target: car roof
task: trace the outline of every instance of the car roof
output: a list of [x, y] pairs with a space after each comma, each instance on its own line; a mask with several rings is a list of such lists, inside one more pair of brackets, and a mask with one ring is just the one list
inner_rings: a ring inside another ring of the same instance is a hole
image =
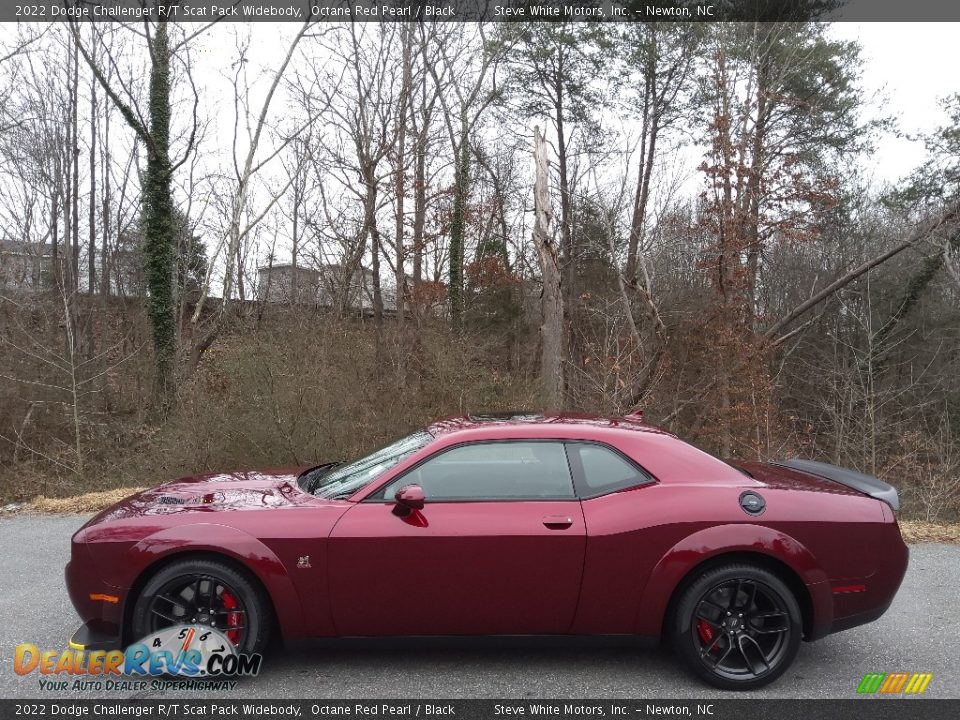
[[473, 431], [491, 430], [499, 436], [512, 428], [523, 431], [523, 435], [536, 428], [545, 434], [555, 434], [562, 437], [586, 434], [601, 433], [605, 430], [621, 430], [674, 436], [673, 434], [644, 422], [642, 413], [636, 412], [620, 417], [612, 417], [593, 414], [569, 412], [543, 412], [509, 411], [503, 412], [470, 414], [447, 417], [439, 420], [428, 426], [427, 430], [435, 438]]
[[674, 434], [644, 422], [642, 413], [634, 412], [622, 417], [610, 417], [592, 414], [565, 412], [499, 412], [490, 414], [460, 415], [438, 420], [426, 428], [435, 440], [431, 445], [443, 447], [478, 441], [549, 440], [584, 441], [606, 443], [629, 455], [659, 482], [725, 482], [736, 486], [752, 481], [746, 473], [680, 439]]

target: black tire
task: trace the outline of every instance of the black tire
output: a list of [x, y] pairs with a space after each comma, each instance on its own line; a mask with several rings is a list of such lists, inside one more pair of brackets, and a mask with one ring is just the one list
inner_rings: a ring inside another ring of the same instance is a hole
[[[187, 585], [200, 579], [206, 588], [213, 586], [212, 593], [226, 589], [236, 598], [243, 613], [243, 632], [237, 631], [236, 650], [245, 653], [262, 653], [269, 643], [273, 621], [271, 606], [256, 582], [246, 573], [225, 562], [209, 559], [189, 559], [175, 562], [163, 568], [147, 581], [136, 602], [131, 618], [131, 639], [136, 640], [155, 632], [163, 627], [175, 624], [158, 617], [152, 610], [159, 593], [163, 593], [167, 588], [175, 588], [181, 583]], [[188, 624], [191, 618], [184, 618]]]
[[679, 598], [671, 622], [672, 643], [678, 655], [697, 676], [714, 686], [729, 690], [749, 690], [769, 684], [782, 675], [795, 659], [802, 637], [802, 616], [797, 600], [786, 584], [768, 570], [750, 564], [732, 564], [706, 570], [692, 581]]

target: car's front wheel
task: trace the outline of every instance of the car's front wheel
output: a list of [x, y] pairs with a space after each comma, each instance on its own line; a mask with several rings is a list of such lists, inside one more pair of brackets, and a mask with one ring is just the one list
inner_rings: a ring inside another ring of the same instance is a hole
[[230, 640], [238, 651], [246, 653], [261, 653], [269, 641], [271, 618], [270, 607], [262, 591], [247, 574], [224, 562], [210, 559], [188, 559], [171, 563], [152, 576], [143, 587], [134, 607], [131, 624], [132, 639], [136, 640], [176, 625], [196, 625], [216, 628]]
[[796, 656], [802, 637], [802, 616], [796, 599], [785, 583], [767, 569], [745, 564], [734, 564], [709, 569], [693, 580], [680, 597], [672, 619], [673, 644], [679, 655], [695, 674], [714, 686], [734, 690], [757, 688], [773, 681], [785, 672]]

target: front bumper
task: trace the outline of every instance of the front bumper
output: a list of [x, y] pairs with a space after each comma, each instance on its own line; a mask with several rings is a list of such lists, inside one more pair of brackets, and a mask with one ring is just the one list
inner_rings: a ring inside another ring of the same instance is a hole
[[[83, 623], [70, 641], [79, 645], [90, 646], [86, 649], [116, 649], [121, 647], [124, 611], [125, 592], [106, 584], [92, 573], [89, 568], [81, 567], [83, 563], [78, 563], [76, 557], [65, 566], [65, 577], [67, 589], [73, 605]], [[105, 643], [109, 643], [109, 647], [99, 647]]]
[[104, 629], [96, 623], [83, 623], [74, 633], [69, 640], [69, 647], [74, 650], [83, 651], [104, 651], [122, 649], [122, 643], [120, 635]]

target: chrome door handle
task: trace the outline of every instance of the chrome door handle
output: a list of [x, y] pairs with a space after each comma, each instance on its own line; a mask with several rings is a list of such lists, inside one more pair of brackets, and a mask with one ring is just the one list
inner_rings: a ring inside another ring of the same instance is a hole
[[543, 518], [543, 523], [547, 528], [554, 529], [564, 529], [570, 527], [573, 523], [573, 519], [571, 516], [563, 515], [551, 515]]

